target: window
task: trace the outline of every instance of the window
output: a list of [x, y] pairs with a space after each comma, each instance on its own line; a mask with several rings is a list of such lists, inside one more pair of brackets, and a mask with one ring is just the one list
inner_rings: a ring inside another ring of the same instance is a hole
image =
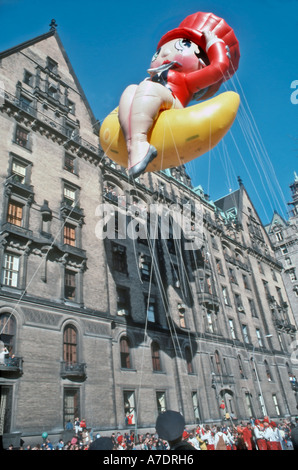
[[26, 176], [26, 171], [28, 166], [26, 163], [22, 163], [21, 161], [17, 159], [13, 159], [12, 163], [12, 167], [11, 174], [14, 175], [14, 181], [15, 181], [21, 184], [25, 184]]
[[236, 336], [234, 323], [233, 319], [229, 319], [229, 323], [231, 335], [232, 339], [236, 339]]
[[67, 326], [64, 331], [63, 341], [63, 360], [68, 364], [76, 364], [77, 362], [77, 334], [76, 329], [72, 326]]
[[282, 305], [284, 304], [284, 302], [281, 291], [281, 288], [277, 287], [276, 286], [276, 290], [279, 301], [279, 304]]
[[291, 269], [289, 272], [289, 276], [292, 283], [293, 282], [297, 280], [297, 275], [296, 277], [295, 269]]
[[207, 291], [211, 296], [213, 292], [212, 291], [212, 285], [211, 278], [210, 276], [206, 276], [206, 279]]
[[64, 169], [70, 172], [75, 174], [77, 173], [76, 168], [76, 158], [71, 155], [70, 155], [66, 153], [64, 157]]
[[216, 266], [218, 274], [223, 275], [222, 264], [220, 259], [216, 259]]
[[76, 189], [66, 184], [64, 186], [64, 198], [63, 200], [65, 204], [71, 207], [74, 207], [76, 203]]
[[283, 239], [283, 235], [281, 231], [275, 233], [276, 239], [278, 241], [282, 241]]
[[242, 275], [243, 279], [243, 283], [245, 288], [246, 289], [250, 290], [250, 286], [248, 278], [246, 275]]
[[288, 250], [286, 245], [281, 246], [280, 248], [282, 255], [284, 255], [288, 253]]
[[240, 294], [235, 294], [235, 301], [236, 307], [238, 311], [244, 313], [244, 309], [241, 298]]
[[135, 399], [135, 392], [133, 391], [124, 391], [123, 393], [124, 405], [125, 423], [129, 425], [134, 425], [135, 423], [136, 414]]
[[48, 88], [48, 92], [49, 96], [55, 99], [57, 98], [58, 89], [56, 85], [52, 84], [49, 84]]
[[19, 103], [21, 108], [27, 112], [31, 112], [33, 108], [32, 107], [32, 101], [23, 95], [21, 95], [20, 98]]
[[185, 357], [187, 366], [187, 370], [188, 374], [193, 374], [194, 372], [192, 362], [192, 354], [190, 348], [187, 346], [185, 349]]
[[285, 261], [285, 267], [288, 267], [292, 265], [292, 262], [290, 257], [286, 257], [284, 261]]
[[9, 353], [13, 352], [14, 354], [14, 345], [16, 330], [16, 324], [14, 316], [8, 313], [5, 313], [0, 315], [0, 341], [2, 341], [7, 349], [8, 349]]
[[140, 254], [140, 269], [142, 280], [150, 281], [151, 275], [151, 257], [144, 254]]
[[215, 324], [214, 315], [211, 311], [207, 311], [206, 315], [207, 327], [207, 331], [210, 333], [214, 333], [215, 331]]
[[248, 415], [250, 416], [254, 416], [253, 407], [252, 408], [252, 403], [251, 399], [252, 397], [250, 392], [245, 392], [245, 399], [248, 411]]
[[266, 414], [266, 411], [263, 395], [261, 394], [258, 395], [260, 405], [262, 412], [263, 416], [267, 415]]
[[256, 333], [259, 346], [261, 347], [265, 346], [263, 344], [262, 336], [261, 333], [259, 329], [256, 329]]
[[215, 369], [217, 374], [220, 375], [222, 375], [222, 368], [220, 359], [220, 355], [219, 355], [218, 351], [215, 351], [215, 365], [216, 369]]
[[127, 263], [126, 252], [126, 248], [121, 245], [113, 244], [112, 247], [112, 257], [113, 269], [114, 269], [119, 272], [127, 274]]
[[185, 305], [180, 303], [178, 303], [178, 308], [179, 320], [179, 324], [181, 328], [186, 328], [185, 317]]
[[267, 362], [265, 359], [264, 364], [266, 373], [267, 379], [270, 383], [272, 380], [272, 378], [268, 363]]
[[24, 72], [24, 77], [23, 82], [28, 85], [32, 87], [33, 85], [33, 74], [29, 72], [26, 69]]
[[124, 337], [120, 339], [120, 362], [121, 368], [126, 369], [131, 369], [130, 347], [130, 345], [129, 340], [125, 337]]
[[10, 201], [8, 205], [7, 220], [7, 222], [20, 227], [22, 226], [23, 216], [23, 205], [15, 201]]
[[250, 311], [253, 317], [257, 317], [257, 314], [254, 301], [253, 299], [248, 299], [248, 302], [250, 307]]
[[67, 123], [65, 125], [64, 131], [65, 129], [65, 134], [70, 140], [74, 140], [78, 138], [78, 132], [76, 128], [72, 126]]
[[68, 270], [65, 270], [65, 298], [72, 301], [75, 301], [76, 297], [76, 273], [72, 271]]
[[196, 391], [192, 392], [192, 399], [194, 414], [196, 424], [201, 422], [200, 413], [199, 404], [198, 395]]
[[242, 379], [245, 378], [244, 372], [243, 369], [242, 360], [240, 355], [238, 355], [237, 360], [238, 360], [238, 364], [240, 375], [240, 376]]
[[230, 305], [229, 299], [228, 296], [227, 288], [226, 287], [222, 287], [222, 293], [224, 301], [225, 306], [226, 305]]
[[59, 72], [58, 71], [58, 66], [57, 62], [52, 59], [49, 57], [47, 57], [47, 68], [48, 68], [50, 72], [55, 73]]
[[67, 100], [67, 104], [69, 111], [71, 114], [75, 115], [75, 103], [69, 100]]
[[237, 284], [237, 282], [234, 271], [232, 268], [229, 268], [229, 278], [231, 283], [233, 283]]
[[64, 244], [67, 244], [72, 246], [76, 246], [76, 227], [66, 223], [64, 226]]
[[161, 371], [160, 354], [160, 348], [157, 342], [152, 342], [151, 347], [151, 351], [152, 363], [153, 371], [158, 372], [156, 371]]
[[258, 262], [258, 268], [260, 273], [263, 274], [264, 274], [263, 266], [261, 262], [259, 260]]
[[151, 298], [149, 300], [147, 296], [145, 299], [147, 316], [147, 321], [150, 322], [155, 323], [156, 321], [156, 310], [155, 299]]
[[166, 396], [165, 392], [156, 391], [156, 398], [157, 408], [158, 414], [162, 413], [166, 411]]
[[4, 260], [3, 273], [3, 281], [2, 281], [5, 286], [14, 287], [18, 287], [19, 275], [19, 270], [20, 258], [21, 257], [10, 254], [5, 254]]
[[16, 130], [15, 139], [15, 143], [16, 143], [22, 147], [27, 148], [29, 147], [29, 132], [18, 126], [17, 126]]
[[248, 332], [247, 326], [246, 325], [242, 325], [242, 329], [243, 337], [245, 343], [248, 344], [250, 343]]
[[280, 411], [277, 399], [277, 397], [274, 393], [272, 396], [275, 409], [277, 417], [278, 416], [280, 416]]
[[268, 283], [268, 282], [263, 280], [264, 291], [265, 291], [267, 298], [270, 298], [271, 297], [269, 288]]
[[121, 316], [125, 316], [130, 314], [130, 293], [128, 288], [117, 287], [116, 289], [117, 293], [117, 315]]
[[63, 413], [64, 415], [64, 428], [68, 422], [74, 423], [76, 417], [80, 417], [81, 416], [80, 409], [80, 398], [79, 389], [75, 388], [65, 388], [64, 391], [63, 407], [64, 407]]

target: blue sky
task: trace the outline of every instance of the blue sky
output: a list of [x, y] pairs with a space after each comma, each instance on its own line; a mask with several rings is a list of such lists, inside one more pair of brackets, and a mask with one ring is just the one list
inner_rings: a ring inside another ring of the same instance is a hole
[[240, 176], [263, 222], [270, 221], [274, 209], [286, 217], [290, 195], [289, 184], [294, 180], [294, 171], [298, 172], [298, 104], [291, 103], [291, 83], [298, 79], [298, 0], [243, 0], [185, 1], [153, 0], [141, 2], [135, 0], [106, 2], [87, 0], [83, 2], [73, 0], [42, 2], [35, 0], [0, 0], [0, 50], [4, 50], [48, 31], [51, 19], [55, 18], [58, 25], [58, 32], [96, 118], [102, 120], [118, 103], [120, 95], [127, 85], [140, 82], [145, 76], [157, 43], [164, 33], [176, 27], [187, 15], [200, 11], [211, 12], [224, 18], [234, 30], [240, 45], [241, 57], [237, 75], [219, 91], [230, 89], [237, 91], [241, 98], [241, 107], [231, 132], [216, 148], [187, 166], [194, 185], [201, 185], [213, 201], [238, 188], [237, 176]]

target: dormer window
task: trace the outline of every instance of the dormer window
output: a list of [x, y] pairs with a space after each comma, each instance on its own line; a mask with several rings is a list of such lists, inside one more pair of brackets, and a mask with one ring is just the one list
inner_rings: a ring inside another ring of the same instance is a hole
[[58, 66], [57, 62], [56, 62], [52, 59], [49, 57], [47, 59], [47, 67], [49, 71], [55, 74], [58, 72]]
[[33, 74], [29, 72], [26, 70], [25, 69], [24, 74], [23, 82], [27, 85], [31, 87], [33, 86]]

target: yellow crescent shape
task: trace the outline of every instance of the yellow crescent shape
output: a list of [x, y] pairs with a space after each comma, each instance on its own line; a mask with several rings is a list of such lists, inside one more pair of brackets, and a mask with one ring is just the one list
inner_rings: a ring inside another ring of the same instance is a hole
[[[158, 155], [148, 166], [146, 171], [158, 171], [184, 164], [204, 154], [217, 145], [231, 127], [236, 117], [240, 102], [240, 97], [236, 92], [228, 91], [204, 102], [181, 109], [173, 109], [162, 111], [159, 115], [148, 135], [148, 141], [158, 150]], [[118, 108], [115, 108], [103, 121], [100, 131], [100, 141], [105, 154], [115, 162], [126, 169], [128, 161], [128, 156], [125, 139], [118, 120]]]

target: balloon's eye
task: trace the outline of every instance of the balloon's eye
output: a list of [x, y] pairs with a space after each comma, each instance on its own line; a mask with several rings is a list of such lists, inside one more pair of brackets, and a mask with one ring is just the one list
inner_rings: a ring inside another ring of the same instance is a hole
[[160, 47], [155, 53], [152, 58], [152, 62], [156, 60], [160, 52]]
[[186, 39], [180, 39], [175, 43], [175, 47], [178, 51], [182, 51], [186, 48], [192, 47], [191, 46], [191, 41]]

